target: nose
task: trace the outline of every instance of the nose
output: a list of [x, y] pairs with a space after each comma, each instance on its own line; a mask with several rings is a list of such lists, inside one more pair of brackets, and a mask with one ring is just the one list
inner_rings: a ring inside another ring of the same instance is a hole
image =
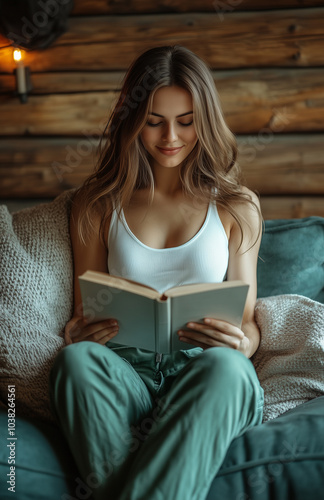
[[166, 123], [164, 127], [163, 134], [163, 138], [166, 142], [170, 143], [175, 142], [178, 138], [176, 130], [175, 125], [171, 123]]

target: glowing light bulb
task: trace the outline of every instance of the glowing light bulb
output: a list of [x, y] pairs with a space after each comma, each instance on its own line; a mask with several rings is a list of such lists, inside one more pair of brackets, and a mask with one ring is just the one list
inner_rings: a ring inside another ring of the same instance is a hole
[[22, 61], [22, 53], [19, 49], [15, 49], [17, 50], [14, 50], [13, 55], [14, 61], [17, 62]]

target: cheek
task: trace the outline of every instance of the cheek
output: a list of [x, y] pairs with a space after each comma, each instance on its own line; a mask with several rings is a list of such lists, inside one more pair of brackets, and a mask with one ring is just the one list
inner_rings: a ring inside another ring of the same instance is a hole
[[197, 135], [195, 129], [193, 128], [190, 130], [186, 131], [186, 134], [185, 139], [188, 144], [196, 143], [197, 139]]
[[154, 143], [155, 134], [156, 136], [154, 129], [150, 129], [146, 127], [142, 130], [142, 131], [140, 136], [143, 144], [145, 146], [152, 142], [153, 141]]
[[197, 136], [196, 131], [193, 127], [191, 130], [186, 130], [185, 134], [186, 142], [191, 143], [196, 141], [197, 140]]

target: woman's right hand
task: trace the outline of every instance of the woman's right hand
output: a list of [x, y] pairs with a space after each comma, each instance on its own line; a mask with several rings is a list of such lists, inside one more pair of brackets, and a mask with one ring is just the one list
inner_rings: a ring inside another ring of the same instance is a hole
[[91, 323], [83, 316], [75, 316], [65, 325], [64, 338], [67, 345], [82, 341], [89, 341], [96, 342], [102, 345], [105, 344], [118, 334], [118, 321], [112, 318]]

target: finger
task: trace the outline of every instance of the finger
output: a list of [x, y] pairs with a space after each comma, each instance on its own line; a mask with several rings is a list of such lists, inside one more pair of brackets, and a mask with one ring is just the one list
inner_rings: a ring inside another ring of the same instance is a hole
[[69, 334], [66, 330], [64, 333], [64, 340], [66, 345], [69, 345], [73, 343]]
[[81, 341], [86, 339], [89, 340], [89, 337], [106, 329], [108, 334], [112, 332], [118, 327], [116, 320], [111, 319], [97, 322], [89, 324], [87, 318], [83, 318], [75, 325], [74, 325], [73, 329], [70, 334], [71, 337], [74, 342]]
[[100, 343], [104, 338], [108, 338], [109, 339], [114, 337], [118, 332], [118, 328], [115, 327], [114, 330], [107, 329], [103, 329], [95, 333], [88, 337], [87, 336], [87, 340], [91, 341], [98, 342]]
[[179, 339], [184, 342], [201, 348], [205, 350], [212, 347], [230, 347], [226, 345], [216, 341], [211, 341], [210, 343], [207, 339], [206, 343], [205, 341], [190, 338], [188, 337], [183, 336], [179, 337]]
[[238, 338], [242, 340], [244, 338], [244, 334], [241, 329], [230, 323], [225, 321], [212, 318], [204, 318], [204, 323], [215, 328], [215, 329], [224, 333], [237, 336]]
[[65, 325], [64, 334], [64, 339], [66, 344], [69, 345], [73, 343], [72, 338], [71, 338], [73, 334], [72, 335], [73, 328], [74, 330], [76, 323], [81, 319], [78, 317], [74, 317]]
[[105, 329], [110, 331], [110, 332], [114, 330], [118, 327], [118, 323], [116, 320], [110, 319], [109, 320], [97, 321], [99, 322], [92, 323], [85, 325], [84, 330], [86, 334], [86, 336], [90, 336], [96, 333]]
[[118, 333], [119, 329], [116, 329], [116, 330], [112, 332], [105, 335], [101, 336], [99, 340], [92, 339], [90, 340], [95, 341], [98, 343], [102, 345], [104, 345], [113, 339]]
[[229, 338], [233, 338], [235, 343], [239, 340], [240, 340], [238, 337], [232, 336], [232, 332], [229, 333], [225, 332], [225, 333], [214, 328], [207, 327], [203, 324], [190, 322], [186, 325], [193, 329], [190, 331], [186, 331], [187, 335], [188, 333], [191, 339], [196, 337], [193, 337], [194, 332], [199, 332], [219, 342], [227, 344], [229, 340]]
[[186, 326], [194, 331], [198, 331], [203, 333], [212, 335], [215, 331], [214, 327], [208, 326], [205, 324], [190, 322], [186, 324]]
[[102, 338], [98, 343], [102, 345], [104, 345], [108, 343], [117, 335], [118, 331], [116, 332], [115, 332]]
[[197, 345], [201, 346], [203, 345], [207, 347], [218, 346], [223, 346], [222, 342], [219, 341], [209, 336], [203, 335], [197, 332], [191, 332], [184, 330], [183, 330], [179, 332], [178, 331], [180, 340]]
[[86, 318], [80, 317], [78, 318], [74, 318], [70, 321], [67, 324], [65, 330], [68, 334], [72, 342], [79, 337], [81, 337], [83, 330], [86, 326], [87, 322]]
[[236, 337], [232, 337], [226, 334], [224, 334], [215, 330], [210, 331], [206, 334], [205, 332], [197, 332], [183, 330], [179, 332], [180, 337], [185, 337], [189, 343], [196, 342], [205, 345], [209, 347], [228, 347], [238, 350], [242, 341]]

